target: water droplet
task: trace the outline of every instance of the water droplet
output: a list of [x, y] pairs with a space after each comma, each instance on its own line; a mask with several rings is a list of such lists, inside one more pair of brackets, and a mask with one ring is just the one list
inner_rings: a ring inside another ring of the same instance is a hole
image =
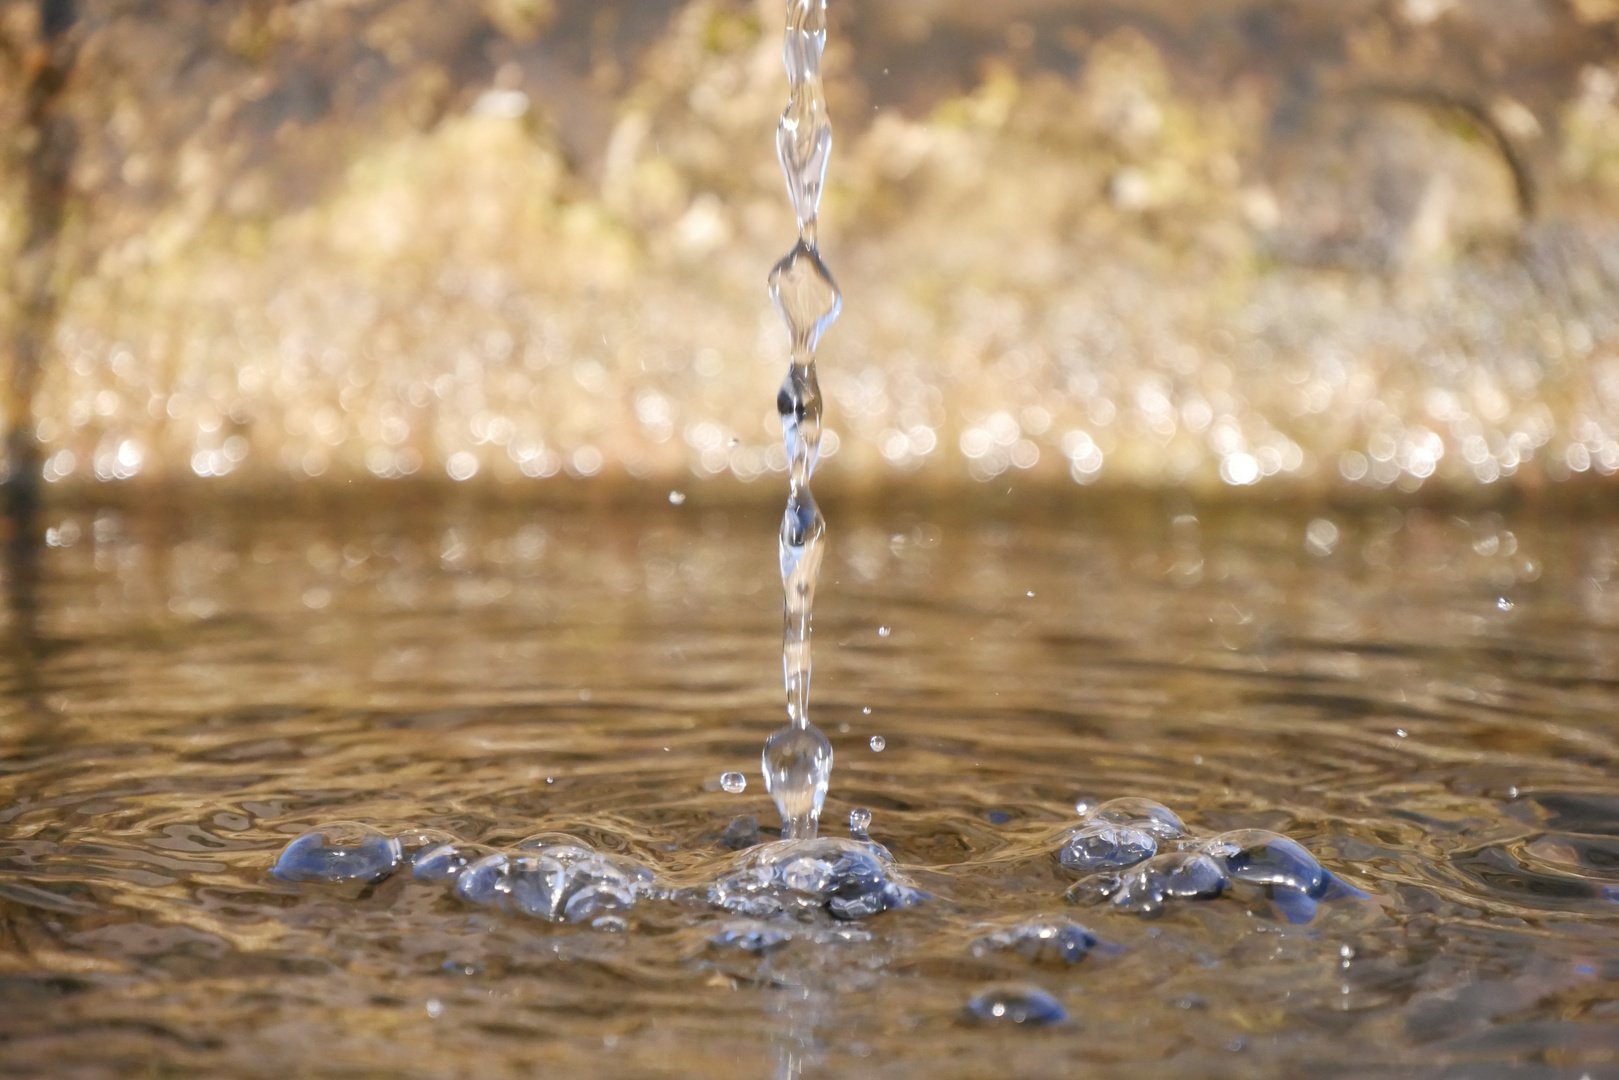
[[770, 295], [788, 327], [796, 363], [813, 353], [825, 332], [836, 320], [841, 310], [841, 293], [813, 245], [801, 241], [772, 270], [769, 280]]
[[776, 732], [767, 740], [762, 756], [762, 767], [766, 788], [776, 803], [781, 816], [784, 839], [802, 839], [814, 837], [829, 781], [833, 762], [833, 751], [825, 736], [812, 725], [789, 724]]
[[746, 777], [742, 773], [732, 771], [723, 773], [720, 779], [720, 783], [723, 790], [732, 794], [739, 794], [745, 791], [747, 783]]
[[442, 1015], [444, 1008], [441, 1001], [436, 998], [429, 998], [425, 1005], [425, 1011], [430, 1018], [437, 1019]]
[[1088, 797], [1080, 797], [1075, 801], [1074, 808], [1076, 814], [1083, 818], [1087, 816], [1099, 805], [1095, 799]]
[[686, 496], [683, 492], [676, 490], [672, 490], [669, 494], [668, 499], [671, 504], [677, 506], [683, 505], [686, 500]]
[[869, 741], [870, 749], [874, 752], [882, 752], [886, 746], [886, 741], [884, 737], [880, 735], [873, 735]]
[[880, 626], [877, 632], [879, 637], [886, 638], [891, 635], [891, 628], [887, 626]]
[[850, 811], [849, 818], [849, 827], [851, 836], [858, 841], [868, 838], [869, 829], [873, 819], [872, 811], [865, 808], [857, 808]]
[[867, 706], [862, 708], [862, 714], [866, 715], [870, 715], [872, 710], [869, 706]]
[[1512, 601], [1504, 597], [1497, 599], [1497, 605], [1498, 609], [1504, 612], [1513, 610], [1515, 605]]

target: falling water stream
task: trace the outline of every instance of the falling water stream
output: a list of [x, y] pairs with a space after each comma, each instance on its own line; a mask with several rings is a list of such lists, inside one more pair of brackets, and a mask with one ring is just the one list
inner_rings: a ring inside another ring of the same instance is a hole
[[814, 356], [821, 337], [839, 314], [842, 297], [820, 257], [817, 242], [818, 210], [830, 153], [832, 135], [819, 68], [826, 39], [826, 0], [788, 0], [783, 55], [792, 94], [776, 133], [778, 155], [799, 229], [798, 242], [769, 274], [770, 295], [787, 325], [791, 343], [790, 365], [777, 398], [789, 468], [789, 494], [779, 539], [784, 605], [783, 663], [789, 723], [767, 740], [761, 759], [765, 783], [780, 812], [784, 839], [813, 839], [832, 771], [833, 753], [829, 741], [810, 719], [811, 637], [814, 597], [823, 555], [825, 521], [808, 486], [818, 460], [821, 436], [822, 402]]

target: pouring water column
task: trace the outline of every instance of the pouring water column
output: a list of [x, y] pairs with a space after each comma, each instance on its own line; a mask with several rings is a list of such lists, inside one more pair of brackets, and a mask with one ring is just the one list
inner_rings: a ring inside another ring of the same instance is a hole
[[777, 128], [778, 156], [799, 228], [798, 242], [770, 273], [769, 294], [788, 327], [791, 343], [790, 365], [777, 400], [789, 468], [789, 498], [780, 529], [779, 552], [784, 594], [783, 668], [789, 722], [767, 740], [761, 760], [766, 787], [779, 808], [784, 839], [814, 838], [834, 760], [831, 745], [809, 718], [811, 664], [810, 637], [814, 594], [822, 558], [825, 522], [809, 488], [820, 446], [822, 402], [815, 369], [815, 351], [822, 335], [840, 314], [841, 296], [817, 249], [817, 214], [831, 147], [831, 134], [820, 70], [826, 35], [826, 0], [788, 0], [783, 54], [791, 95]]

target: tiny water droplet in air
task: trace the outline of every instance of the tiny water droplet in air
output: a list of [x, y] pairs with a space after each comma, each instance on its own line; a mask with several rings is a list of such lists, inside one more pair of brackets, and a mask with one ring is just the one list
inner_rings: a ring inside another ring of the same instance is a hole
[[722, 774], [720, 781], [723, 790], [732, 794], [739, 794], [745, 791], [747, 782], [746, 777], [740, 772], [729, 771]]
[[591, 700], [592, 696], [592, 692], [587, 689], [583, 689], [578, 692], [578, 700], [587, 702]]
[[671, 504], [676, 506], [683, 505], [686, 500], [686, 496], [683, 492], [676, 490], [672, 490], [669, 494], [668, 499]]
[[886, 741], [884, 737], [880, 735], [876, 735], [871, 737], [869, 745], [873, 752], [882, 752], [886, 746]]
[[1080, 817], [1084, 817], [1090, 814], [1098, 805], [1097, 801], [1093, 798], [1089, 797], [1079, 797], [1074, 804], [1074, 810]]
[[1513, 602], [1503, 596], [1497, 600], [1497, 605], [1498, 609], [1504, 612], [1513, 610], [1515, 606]]
[[849, 815], [849, 825], [851, 836], [857, 839], [863, 839], [867, 836], [873, 817], [872, 812], [865, 808], [852, 809]]
[[1402, 738], [1406, 738], [1409, 734], [1403, 729], [1396, 729], [1395, 733], [1398, 737]]
[[1025, 595], [1029, 598], [1033, 598], [1036, 594], [1032, 591], [1028, 591]]
[[440, 1000], [436, 998], [431, 998], [426, 1003], [426, 1011], [430, 1018], [436, 1019], [442, 1015], [443, 1011], [443, 1006]]
[[889, 637], [892, 631], [890, 627], [884, 626], [880, 626], [877, 631], [879, 636], [885, 638]]
[[871, 708], [868, 706], [862, 708], [862, 713], [865, 715], [871, 715]]

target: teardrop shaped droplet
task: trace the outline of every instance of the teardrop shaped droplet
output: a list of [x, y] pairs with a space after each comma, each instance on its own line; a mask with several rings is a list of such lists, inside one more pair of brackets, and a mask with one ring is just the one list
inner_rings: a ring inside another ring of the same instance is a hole
[[770, 295], [786, 323], [792, 339], [795, 360], [813, 352], [824, 334], [841, 312], [841, 294], [834, 280], [812, 245], [801, 240], [772, 270], [769, 280]]

